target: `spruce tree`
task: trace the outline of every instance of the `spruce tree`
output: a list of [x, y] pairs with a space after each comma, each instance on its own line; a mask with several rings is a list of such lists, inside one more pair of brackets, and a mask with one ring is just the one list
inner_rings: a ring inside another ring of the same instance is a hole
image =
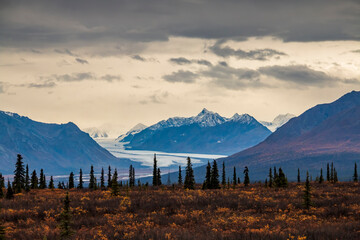
[[117, 170], [116, 167], [113, 175], [111, 186], [112, 192], [113, 197], [114, 196], [118, 196], [119, 194], [118, 178]]
[[111, 188], [112, 180], [111, 167], [109, 164], [108, 171], [108, 188]]
[[205, 180], [203, 184], [203, 189], [210, 189], [211, 187], [211, 166], [209, 160], [206, 168], [206, 173]]
[[0, 198], [1, 200], [4, 196], [4, 192], [2, 187], [0, 187]]
[[329, 163], [327, 163], [327, 174], [326, 178], [329, 183], [330, 181], [330, 176]]
[[304, 198], [304, 207], [307, 209], [309, 209], [312, 204], [311, 203], [311, 190], [309, 178], [309, 174], [307, 171], [305, 186], [303, 200]]
[[284, 188], [288, 186], [287, 178], [286, 177], [282, 169], [283, 168], [279, 168], [279, 174], [278, 174], [276, 186], [278, 187], [282, 187]]
[[132, 178], [133, 186], [135, 186], [136, 179], [135, 176], [135, 169], [133, 166], [132, 172], [133, 170], [132, 175], [132, 177], [133, 179]]
[[79, 176], [79, 182], [78, 187], [79, 189], [83, 189], [83, 175], [82, 170], [80, 167]]
[[321, 167], [320, 174], [319, 183], [322, 183], [324, 180], [323, 175], [323, 171]]
[[30, 181], [29, 172], [28, 164], [26, 165], [25, 180], [25, 191], [28, 192], [30, 191], [30, 183], [31, 185]]
[[156, 154], [154, 154], [153, 171], [153, 186], [157, 186], [159, 185], [158, 182], [158, 170], [157, 165]]
[[233, 185], [236, 185], [237, 183], [236, 171], [236, 167], [234, 165], [233, 179]]
[[21, 155], [19, 153], [17, 156], [17, 160], [15, 165], [14, 178], [13, 186], [15, 194], [16, 193], [20, 193], [25, 187], [25, 172], [24, 165], [22, 159], [23, 159]]
[[[220, 187], [219, 176], [217, 164], [216, 160], [213, 160], [213, 163], [211, 171], [211, 181], [210, 186], [211, 184], [211, 189], [219, 189]], [[224, 168], [224, 165], [223, 166]]]
[[297, 182], [300, 183], [301, 182], [300, 175], [300, 171], [298, 167], [298, 169]]
[[8, 179], [8, 184], [6, 196], [6, 199], [13, 199], [14, 197], [13, 187], [12, 187], [10, 182]]
[[39, 187], [40, 189], [44, 189], [46, 187], [46, 183], [44, 173], [42, 168], [40, 171]]
[[274, 165], [274, 169], [273, 184], [276, 188], [277, 186], [278, 176], [277, 171], [275, 166]]
[[354, 171], [353, 180], [354, 182], [358, 182], [357, 166], [356, 162], [355, 161]]
[[31, 180], [31, 189], [37, 189], [38, 187], [38, 179], [37, 174], [35, 169], [32, 173]]
[[67, 191], [63, 204], [64, 202], [62, 213], [61, 211], [60, 218], [60, 233], [61, 239], [69, 239], [73, 232], [72, 233], [71, 226], [71, 220], [70, 205], [70, 201], [68, 192]]
[[74, 182], [74, 175], [72, 171], [69, 176], [69, 189], [71, 189], [75, 187]]
[[334, 182], [334, 170], [333, 161], [331, 164], [330, 180], [330, 182]]
[[93, 165], [91, 165], [90, 175], [89, 184], [89, 189], [94, 190], [96, 189], [96, 186], [94, 172]]
[[58, 189], [63, 189], [63, 186], [61, 182], [58, 182]]
[[49, 185], [49, 189], [53, 189], [52, 190], [55, 188], [54, 183], [53, 176], [51, 176], [50, 179]]
[[161, 172], [160, 168], [158, 168], [157, 173], [157, 184], [158, 186], [162, 185], [161, 176]]
[[273, 180], [272, 169], [270, 166], [269, 173], [269, 184], [268, 184], [270, 188], [273, 187]]
[[193, 172], [192, 165], [190, 157], [188, 157], [187, 160], [186, 172], [184, 184], [184, 188], [187, 189], [194, 189], [195, 187], [195, 181]]
[[238, 179], [237, 182], [238, 184], [242, 184], [241, 183], [240, 177], [236, 178]]
[[180, 187], [183, 183], [181, 170], [181, 166], [179, 166], [178, 181], [178, 185], [180, 185]]
[[248, 172], [249, 174], [249, 170], [247, 166], [245, 166], [244, 173], [245, 174], [244, 179], [244, 185], [247, 186], [248, 186], [250, 182], [249, 176]]
[[4, 176], [0, 173], [0, 188], [5, 188], [5, 180]]
[[225, 164], [223, 160], [222, 169], [222, 182], [221, 183], [223, 186], [224, 187], [226, 183], [226, 175]]
[[133, 168], [132, 165], [130, 165], [129, 170], [129, 186], [132, 187], [133, 186], [132, 179], [133, 179], [132, 176], [133, 173], [132, 168]]
[[337, 183], [338, 182], [338, 178], [336, 169], [334, 167], [334, 178], [333, 183]]
[[104, 173], [104, 169], [102, 168], [101, 172], [100, 183], [100, 187], [102, 190], [105, 189], [105, 182]]

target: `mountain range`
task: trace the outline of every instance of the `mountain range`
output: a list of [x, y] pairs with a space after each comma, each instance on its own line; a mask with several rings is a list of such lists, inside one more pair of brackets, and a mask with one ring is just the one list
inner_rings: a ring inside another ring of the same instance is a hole
[[14, 113], [0, 111], [0, 170], [3, 174], [12, 173], [17, 153], [21, 154], [31, 169], [38, 169], [43, 168], [49, 173], [69, 173], [69, 171], [79, 172], [79, 168], [89, 167], [92, 163], [95, 168], [106, 167], [111, 164], [114, 167], [122, 167], [127, 168], [131, 164], [138, 167], [141, 165], [126, 159], [118, 159], [96, 143], [87, 133], [81, 131], [74, 123], [70, 122], [66, 124], [50, 124], [38, 122], [32, 120]]
[[276, 116], [272, 122], [260, 121], [260, 123], [266, 127], [271, 131], [273, 132], [277, 130], [280, 127], [290, 120], [291, 118], [295, 117], [295, 115], [287, 113], [288, 114], [283, 114]]
[[86, 128], [82, 130], [87, 133], [94, 139], [107, 138], [109, 137], [108, 133], [104, 130], [94, 127], [90, 128]]
[[159, 122], [142, 130], [128, 136], [118, 138], [120, 142], [124, 142], [127, 149], [140, 150], [149, 150], [169, 152], [219, 154], [228, 155], [242, 150], [255, 145], [263, 140], [272, 133], [271, 131], [258, 122], [255, 118], [247, 114], [240, 115], [236, 114], [230, 118], [223, 117], [216, 113], [204, 109], [197, 115], [189, 118], [179, 117], [170, 118]]
[[[285, 124], [274, 132], [264, 141], [255, 146], [225, 158], [217, 159], [220, 166], [224, 160], [226, 166], [227, 172], [232, 172], [234, 165], [238, 170], [239, 175], [246, 165], [250, 170], [250, 178], [253, 180], [263, 180], [267, 177], [269, 168], [274, 166], [281, 167], [285, 172], [290, 180], [295, 180], [297, 175], [297, 170], [299, 167], [303, 180], [307, 170], [314, 178], [320, 174], [321, 167], [325, 175], [326, 169], [326, 164], [333, 162], [338, 174], [339, 178], [343, 180], [350, 180], [352, 176], [355, 162], [359, 162], [360, 158], [360, 92], [353, 91], [330, 103], [318, 105], [306, 111], [299, 116], [291, 119]], [[205, 173], [205, 167], [195, 168], [195, 173], [198, 177], [197, 181], [201, 181]]]

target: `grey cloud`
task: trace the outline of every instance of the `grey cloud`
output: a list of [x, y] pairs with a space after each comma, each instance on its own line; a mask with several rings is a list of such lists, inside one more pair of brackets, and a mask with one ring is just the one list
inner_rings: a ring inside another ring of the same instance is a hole
[[134, 55], [130, 57], [132, 58], [132, 59], [145, 62], [147, 60], [139, 55]]
[[282, 81], [299, 85], [300, 86], [327, 86], [335, 84], [343, 80], [337, 77], [330, 76], [324, 72], [312, 69], [305, 65], [298, 65], [280, 66], [274, 65], [276, 66], [263, 67], [259, 68], [259, 72], [264, 75], [270, 76]]
[[355, 50], [351, 51], [353, 53], [360, 53], [360, 49]]
[[57, 49], [54, 49], [54, 52], [61, 54], [63, 54], [75, 57], [78, 56], [73, 53], [68, 49], [61, 50]]
[[311, 0], [297, 1], [269, 0], [249, 1], [225, 0], [220, 2], [212, 0], [208, 1], [187, 1], [165, 2], [161, 0], [153, 0], [150, 5], [147, 0], [131, 1], [111, 1], [106, 3], [95, 0], [64, 1], [60, 0], [48, 1], [41, 0], [27, 1], [14, 0], [0, 6], [0, 46], [36, 48], [55, 46], [60, 49], [75, 46], [87, 46], [93, 44], [106, 43], [119, 44], [125, 41], [134, 42], [167, 41], [170, 36], [193, 37], [211, 39], [244, 39], [252, 37], [274, 36], [289, 41], [360, 40], [360, 20], [359, 16], [360, 2], [353, 0]]
[[92, 73], [88, 72], [85, 72], [81, 73], [74, 73], [70, 75], [68, 74], [60, 75], [56, 75], [52, 76], [58, 81], [63, 82], [77, 82], [85, 80], [90, 80], [95, 78], [95, 77]]
[[5, 93], [4, 86], [4, 85], [1, 81], [0, 83], [0, 94]]
[[183, 57], [178, 57], [180, 58], [173, 58], [169, 59], [169, 61], [176, 64], [181, 65], [191, 64], [193, 62]]
[[174, 72], [171, 74], [163, 76], [163, 79], [169, 82], [174, 82], [172, 83], [178, 82], [189, 83], [193, 83], [196, 81], [197, 75], [192, 72], [188, 71], [180, 70], [176, 72]]
[[122, 78], [120, 75], [112, 75], [109, 74], [102, 76], [101, 79], [109, 82], [115, 81], [119, 81], [123, 79]]
[[201, 65], [210, 66], [212, 65], [211, 62], [208, 61], [203, 59], [197, 60], [194, 59], [190, 60], [186, 58], [182, 57], [178, 57], [180, 58], [173, 58], [169, 59], [170, 62], [180, 65], [186, 65], [194, 63]]
[[200, 72], [199, 74], [204, 77], [210, 78], [214, 84], [228, 89], [235, 90], [252, 88], [270, 87], [260, 81], [260, 75], [258, 71], [250, 69], [244, 68], [232, 68], [227, 65], [219, 64], [212, 67], [207, 70]]
[[159, 104], [163, 104], [165, 103], [165, 99], [168, 98], [169, 94], [168, 92], [163, 92], [161, 93], [155, 93], [151, 95], [146, 99], [139, 102], [139, 103], [144, 104], [152, 103]]
[[233, 56], [239, 59], [256, 60], [264, 61], [274, 57], [285, 56], [286, 54], [282, 52], [272, 49], [267, 48], [265, 49], [258, 49], [254, 50], [246, 51], [239, 49], [236, 50], [227, 46], [222, 47], [224, 46], [221, 45], [225, 42], [223, 41], [219, 41], [214, 44], [214, 45], [209, 47], [210, 50], [215, 54], [222, 57], [229, 57]]
[[76, 58], [76, 60], [78, 63], [85, 64], [89, 64], [89, 62], [87, 60], [79, 58]]
[[42, 52], [36, 49], [31, 49], [31, 52], [38, 54], [42, 54]]
[[51, 81], [47, 81], [49, 82], [39, 83], [31, 83], [26, 86], [29, 88], [52, 88], [56, 86], [56, 83]]

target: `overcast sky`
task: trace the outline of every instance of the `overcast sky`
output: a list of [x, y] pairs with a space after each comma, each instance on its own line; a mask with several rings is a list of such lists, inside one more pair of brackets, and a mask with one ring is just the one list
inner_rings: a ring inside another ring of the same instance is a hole
[[318, 103], [331, 102], [347, 92], [360, 89], [360, 2], [356, 0], [271, 1], [267, 0], [253, 1], [216, 1], [194, 0], [172, 1], [159, 0], [109, 1], [88, 0], [72, 1], [32, 1], [0, 0], [0, 110], [15, 112], [38, 121], [61, 123], [72, 121], [82, 128], [93, 127], [113, 128], [116, 136], [140, 122], [149, 125], [168, 117], [196, 115], [204, 107], [228, 118], [235, 113], [247, 113], [259, 120], [271, 120], [279, 114], [286, 113], [299, 114]]

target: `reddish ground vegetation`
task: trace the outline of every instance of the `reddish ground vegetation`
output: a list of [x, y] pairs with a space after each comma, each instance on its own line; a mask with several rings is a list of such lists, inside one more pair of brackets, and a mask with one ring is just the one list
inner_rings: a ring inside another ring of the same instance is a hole
[[[303, 185], [292, 183], [285, 189], [271, 189], [259, 184], [253, 184], [246, 188], [242, 185], [235, 188], [215, 190], [184, 190], [180, 188], [162, 187], [155, 189], [150, 187], [146, 188], [120, 189], [120, 196], [112, 197], [109, 191], [69, 190], [72, 221], [71, 226], [73, 230], [72, 239], [230, 239], [360, 239], [360, 185], [355, 183], [321, 184], [312, 183], [312, 199], [313, 207], [308, 211], [303, 208]], [[62, 208], [66, 190], [55, 190], [34, 190], [29, 193], [17, 194], [13, 200], [0, 199], [1, 207], [0, 218], [6, 231], [7, 239], [60, 239], [59, 218]]]

